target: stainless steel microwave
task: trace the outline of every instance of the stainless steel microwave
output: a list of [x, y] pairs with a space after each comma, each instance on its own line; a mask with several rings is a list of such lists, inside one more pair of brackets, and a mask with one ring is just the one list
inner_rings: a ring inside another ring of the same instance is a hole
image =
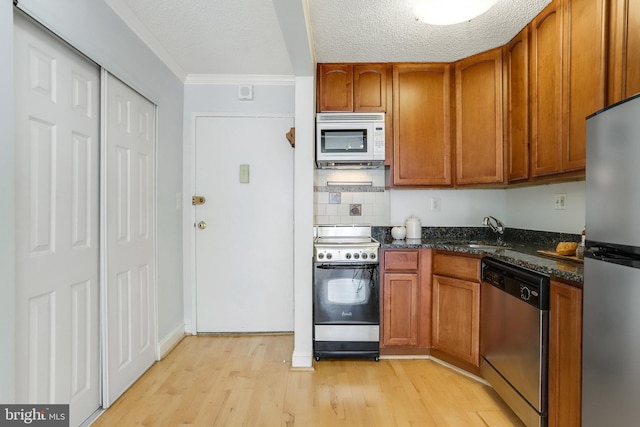
[[385, 158], [385, 113], [319, 113], [316, 117], [316, 164], [318, 168], [348, 169], [361, 168], [376, 168], [383, 167]]

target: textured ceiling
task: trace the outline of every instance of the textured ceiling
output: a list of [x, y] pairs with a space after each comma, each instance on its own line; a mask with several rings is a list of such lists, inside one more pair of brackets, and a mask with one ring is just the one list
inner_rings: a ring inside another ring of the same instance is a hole
[[449, 62], [502, 45], [510, 40], [548, 4], [551, 0], [500, 0], [489, 11], [470, 21], [449, 26], [434, 26], [417, 21], [412, 14], [413, 0], [309, 0], [312, 30], [317, 62]]
[[[150, 47], [183, 79], [190, 75], [290, 75], [294, 74], [279, 19], [288, 3], [308, 1], [309, 20], [316, 60], [320, 62], [450, 62], [504, 44], [520, 31], [551, 0], [501, 0], [485, 14], [468, 22], [445, 27], [433, 26], [416, 21], [412, 14], [412, 0], [190, 0], [186, 1], [164, 0], [105, 0]], [[276, 14], [276, 3], [281, 14]]]

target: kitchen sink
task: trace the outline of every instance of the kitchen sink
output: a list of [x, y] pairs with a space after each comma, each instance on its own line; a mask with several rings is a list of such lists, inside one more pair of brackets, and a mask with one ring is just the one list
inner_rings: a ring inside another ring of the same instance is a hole
[[507, 244], [494, 242], [474, 241], [455, 241], [446, 243], [456, 246], [475, 249], [486, 250], [508, 249], [513, 246]]
[[507, 249], [511, 247], [512, 246], [506, 245], [491, 244], [473, 243], [469, 243], [462, 245], [469, 248], [480, 249], [494, 250], [497, 249]]

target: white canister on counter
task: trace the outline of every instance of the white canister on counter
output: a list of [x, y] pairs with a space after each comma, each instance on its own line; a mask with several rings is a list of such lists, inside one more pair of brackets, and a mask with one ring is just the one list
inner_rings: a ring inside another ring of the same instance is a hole
[[406, 239], [421, 239], [421, 228], [422, 228], [420, 219], [413, 215], [407, 219], [405, 223], [406, 231]]
[[396, 226], [391, 229], [391, 234], [394, 240], [400, 240], [405, 239], [406, 235], [406, 228], [403, 226]]

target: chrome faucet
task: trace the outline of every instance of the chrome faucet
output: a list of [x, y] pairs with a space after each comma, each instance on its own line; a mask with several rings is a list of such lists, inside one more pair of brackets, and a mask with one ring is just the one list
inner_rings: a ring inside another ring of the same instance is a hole
[[[493, 232], [497, 234], [499, 239], [504, 233], [504, 229], [505, 227], [503, 223], [499, 220], [492, 216], [488, 216], [483, 218], [483, 225], [486, 226], [490, 227]], [[492, 219], [493, 221], [495, 223], [492, 223]]]

